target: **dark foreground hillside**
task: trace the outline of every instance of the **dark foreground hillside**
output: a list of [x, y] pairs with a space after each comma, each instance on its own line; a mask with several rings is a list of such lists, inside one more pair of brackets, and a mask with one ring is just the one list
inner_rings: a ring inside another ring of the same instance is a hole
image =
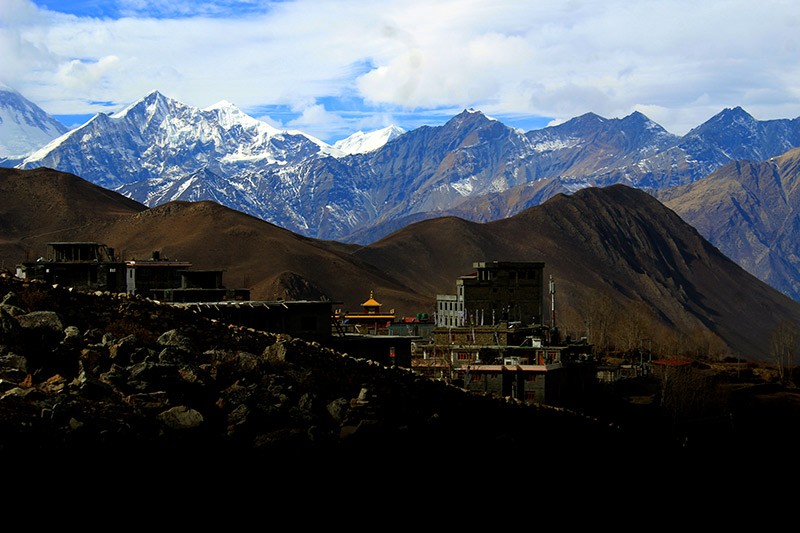
[[[431, 473], [456, 479], [465, 469], [484, 472], [510, 460], [495, 473], [517, 477], [520, 469], [541, 474], [544, 469], [563, 472], [579, 464], [584, 472], [635, 461], [642, 464], [704, 460], [711, 448], [717, 456], [751, 457], [758, 446], [771, 447], [772, 441], [759, 442], [726, 429], [696, 446], [676, 437], [670, 425], [650, 409], [637, 413], [598, 393], [589, 416], [565, 409], [526, 406], [501, 399], [472, 395], [456, 387], [420, 377], [406, 369], [386, 367], [293, 338], [209, 321], [184, 310], [144, 299], [110, 294], [90, 294], [18, 280], [7, 273], [0, 275], [0, 458], [6, 468], [47, 464], [55, 468], [123, 469], [126, 476], [138, 475], [132, 465], [158, 465], [162, 469], [189, 468], [196, 473], [223, 470], [230, 475], [275, 474], [282, 469], [336, 468], [339, 473], [371, 471], [403, 465], [407, 472]], [[796, 416], [783, 413], [776, 421], [797, 420]]]
[[0, 451], [56, 452], [179, 451], [243, 451], [265, 454], [333, 452], [376, 453], [400, 457], [433, 448], [483, 450], [486, 454], [503, 450], [524, 450], [534, 446], [566, 446], [577, 436], [602, 447], [624, 437], [595, 421], [553, 409], [524, 408], [502, 400], [471, 395], [453, 386], [416, 376], [409, 369], [384, 367], [368, 360], [358, 359], [298, 339], [210, 321], [186, 310], [127, 295], [90, 294], [18, 280], [5, 273], [0, 278], [0, 380]]

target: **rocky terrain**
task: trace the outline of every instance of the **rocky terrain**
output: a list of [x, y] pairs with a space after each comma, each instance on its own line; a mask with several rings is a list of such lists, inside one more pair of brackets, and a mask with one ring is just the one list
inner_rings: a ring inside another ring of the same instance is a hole
[[800, 149], [795, 149], [761, 162], [741, 161], [730, 163], [718, 169], [703, 179], [690, 184], [654, 192], [656, 197], [690, 224], [725, 254], [745, 269], [794, 299], [800, 302], [800, 270], [796, 259], [800, 253], [800, 244], [796, 237], [800, 229], [800, 223], [797, 212], [800, 201], [798, 197], [797, 178], [800, 173]]
[[383, 366], [294, 338], [209, 321], [182, 309], [126, 295], [90, 294], [18, 280], [4, 273], [0, 281], [0, 450], [4, 454], [136, 454], [205, 453], [284, 455], [337, 453], [346, 456], [410, 457], [436, 450], [479, 450], [484, 454], [518, 451], [544, 446], [568, 447], [576, 434], [583, 443], [606, 446], [623, 436], [600, 422], [559, 409], [524, 407], [504, 400], [472, 395], [441, 382], [418, 377], [409, 369]]

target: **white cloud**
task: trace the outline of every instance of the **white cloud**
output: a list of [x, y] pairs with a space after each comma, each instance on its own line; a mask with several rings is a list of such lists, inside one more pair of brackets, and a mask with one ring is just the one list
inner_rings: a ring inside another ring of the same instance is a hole
[[310, 132], [314, 131], [313, 135], [322, 138], [328, 138], [332, 132], [339, 131], [346, 126], [346, 122], [340, 115], [327, 111], [322, 105], [316, 104], [302, 109], [298, 118], [287, 122], [286, 127], [289, 129], [295, 129], [306, 132]]
[[332, 99], [365, 100], [380, 117], [403, 118], [410, 110], [432, 112], [473, 107], [499, 119], [527, 114], [562, 121], [590, 111], [609, 118], [622, 117], [638, 109], [673, 133], [682, 134], [727, 107], [741, 106], [760, 120], [800, 116], [800, 31], [800, 4], [791, 0], [675, 0], [609, 1], [427, 0], [299, 0], [291, 2], [150, 2], [123, 0], [114, 7], [125, 19], [81, 17], [43, 11], [26, 0], [0, 0], [0, 57], [4, 57], [2, 80], [53, 114], [107, 112], [107, 102], [123, 107], [154, 89], [188, 104], [204, 107], [225, 98], [246, 111], [270, 105], [288, 106], [302, 114], [291, 123], [320, 138], [343, 137], [370, 121], [353, 109], [331, 109]]
[[56, 75], [56, 79], [66, 87], [84, 91], [89, 91], [102, 80], [108, 77], [113, 70], [119, 66], [119, 58], [115, 56], [109, 56], [98, 59], [98, 61], [87, 62], [76, 59], [61, 64]]

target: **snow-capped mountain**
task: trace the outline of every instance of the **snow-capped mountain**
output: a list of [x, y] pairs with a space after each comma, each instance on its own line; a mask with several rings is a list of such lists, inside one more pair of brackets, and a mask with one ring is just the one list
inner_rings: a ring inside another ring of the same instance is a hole
[[388, 142], [396, 138], [405, 133], [405, 130], [394, 125], [391, 125], [384, 128], [370, 132], [359, 131], [342, 140], [335, 142], [333, 146], [338, 149], [348, 154], [365, 153], [376, 150], [384, 146]]
[[38, 106], [10, 87], [0, 83], [0, 157], [7, 158], [20, 158], [40, 148], [52, 140], [68, 131], [67, 127], [48, 114]]
[[322, 155], [338, 153], [333, 147], [300, 132], [282, 131], [243, 113], [230, 103], [224, 101], [202, 110], [166, 97], [156, 90], [121, 111], [112, 115], [98, 114], [85, 124], [55, 139], [23, 160], [19, 168], [46, 166], [73, 173], [106, 188], [114, 189], [142, 180], [180, 180], [200, 170], [208, 170], [223, 175], [233, 175], [247, 168], [282, 166]]
[[770, 157], [781, 154], [786, 146], [800, 146], [800, 119], [757, 121], [741, 109], [725, 110], [683, 137], [674, 136], [639, 112], [620, 119], [608, 119], [589, 113], [555, 126], [523, 133], [475, 110], [465, 110], [441, 126], [419, 128], [405, 132], [392, 127], [370, 133], [358, 133], [332, 146], [299, 131], [283, 131], [250, 117], [226, 101], [205, 109], [193, 108], [154, 91], [113, 116], [100, 114], [82, 126], [61, 136], [14, 166], [25, 168], [45, 166], [71, 173], [151, 206], [174, 200], [212, 200], [309, 237], [359, 243], [370, 243], [413, 221], [446, 214], [481, 222], [510, 216], [560, 193], [571, 193], [583, 187], [622, 183], [635, 187], [655, 190], [696, 181], [737, 156]]

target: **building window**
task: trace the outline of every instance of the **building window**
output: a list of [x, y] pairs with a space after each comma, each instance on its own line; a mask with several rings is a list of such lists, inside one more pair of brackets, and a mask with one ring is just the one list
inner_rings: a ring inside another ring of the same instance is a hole
[[525, 391], [525, 401], [530, 403], [536, 401], [536, 391]]

